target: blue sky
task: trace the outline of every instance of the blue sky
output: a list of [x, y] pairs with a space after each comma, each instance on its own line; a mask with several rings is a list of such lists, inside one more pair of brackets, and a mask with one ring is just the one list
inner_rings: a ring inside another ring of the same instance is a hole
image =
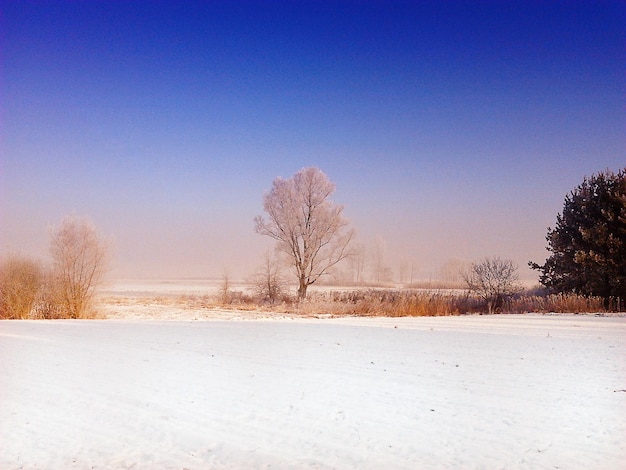
[[226, 269], [238, 278], [249, 275], [270, 243], [254, 233], [252, 219], [262, 212], [262, 196], [276, 176], [289, 177], [304, 166], [318, 166], [338, 185], [333, 199], [343, 205], [364, 246], [371, 246], [376, 235], [386, 240], [386, 262], [396, 273], [401, 263], [415, 264], [420, 277], [432, 277], [447, 259], [471, 260], [497, 255], [518, 261], [523, 277], [535, 276], [525, 268], [527, 261], [545, 259], [545, 234], [562, 208], [564, 196], [590, 174], [608, 168], [615, 170], [626, 165], [625, 72], [626, 5], [622, 2], [447, 1], [243, 2], [1, 1], [1, 59], [0, 250], [46, 257], [48, 229], [69, 212], [89, 216], [103, 233], [114, 239], [113, 275], [123, 277], [186, 277], [219, 275]]

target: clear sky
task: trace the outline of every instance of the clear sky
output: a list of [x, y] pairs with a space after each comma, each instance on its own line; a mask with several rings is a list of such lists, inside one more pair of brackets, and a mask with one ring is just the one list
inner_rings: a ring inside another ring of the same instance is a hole
[[1, 1], [0, 6], [0, 139], [0, 250], [46, 258], [49, 228], [71, 212], [90, 217], [102, 233], [114, 239], [113, 277], [218, 277], [225, 269], [238, 278], [250, 274], [271, 242], [254, 233], [253, 217], [262, 214], [262, 196], [276, 176], [289, 177], [305, 166], [319, 166], [338, 186], [333, 201], [343, 204], [362, 244], [372, 246], [377, 235], [386, 242], [386, 263], [397, 273], [401, 263], [414, 263], [421, 278], [432, 277], [447, 259], [473, 260], [496, 255], [517, 261], [523, 277], [535, 277], [525, 263], [545, 260], [546, 228], [554, 225], [566, 194], [593, 172], [626, 166], [626, 3], [619, 1], [421, 1], [259, 1], [255, 2], [117, 1]]

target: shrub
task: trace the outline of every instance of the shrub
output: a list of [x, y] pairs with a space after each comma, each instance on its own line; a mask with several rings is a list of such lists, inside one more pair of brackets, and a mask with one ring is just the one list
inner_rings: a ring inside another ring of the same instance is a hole
[[53, 231], [51, 235], [50, 251], [53, 261], [54, 276], [50, 283], [53, 302], [61, 307], [66, 317], [71, 318], [81, 318], [87, 316], [91, 313], [92, 301], [96, 287], [101, 281], [105, 271], [107, 262], [107, 246], [92, 224], [88, 219], [75, 216], [68, 216]]
[[14, 255], [12, 255], [0, 262], [0, 318], [13, 319], [24, 319], [29, 318], [34, 305], [42, 285], [43, 277], [43, 271], [41, 265], [37, 262], [30, 259]]

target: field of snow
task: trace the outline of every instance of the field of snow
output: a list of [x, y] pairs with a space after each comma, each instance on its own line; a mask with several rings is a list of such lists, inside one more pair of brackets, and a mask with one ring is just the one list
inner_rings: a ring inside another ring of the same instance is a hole
[[505, 468], [550, 469], [622, 469], [626, 455], [626, 317], [505, 315], [398, 319], [371, 318], [174, 321], [0, 321], [0, 469], [252, 469], [256, 468], [415, 469]]
[[[193, 295], [216, 294], [222, 286], [223, 281], [206, 279], [116, 279], [105, 284], [101, 289], [101, 294], [106, 297], [112, 296], [123, 297], [146, 297], [155, 296], [168, 297], [180, 295]], [[249, 287], [240, 282], [235, 283], [231, 281], [231, 288], [242, 289]]]

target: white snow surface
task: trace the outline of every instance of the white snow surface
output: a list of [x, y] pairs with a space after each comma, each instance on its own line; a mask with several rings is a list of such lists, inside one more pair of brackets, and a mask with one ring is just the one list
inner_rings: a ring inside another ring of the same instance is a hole
[[424, 318], [255, 319], [251, 320], [165, 321], [110, 320], [78, 321], [0, 321], [0, 469], [8, 469], [414, 469], [626, 469], [626, 317], [555, 315], [503, 315]]

